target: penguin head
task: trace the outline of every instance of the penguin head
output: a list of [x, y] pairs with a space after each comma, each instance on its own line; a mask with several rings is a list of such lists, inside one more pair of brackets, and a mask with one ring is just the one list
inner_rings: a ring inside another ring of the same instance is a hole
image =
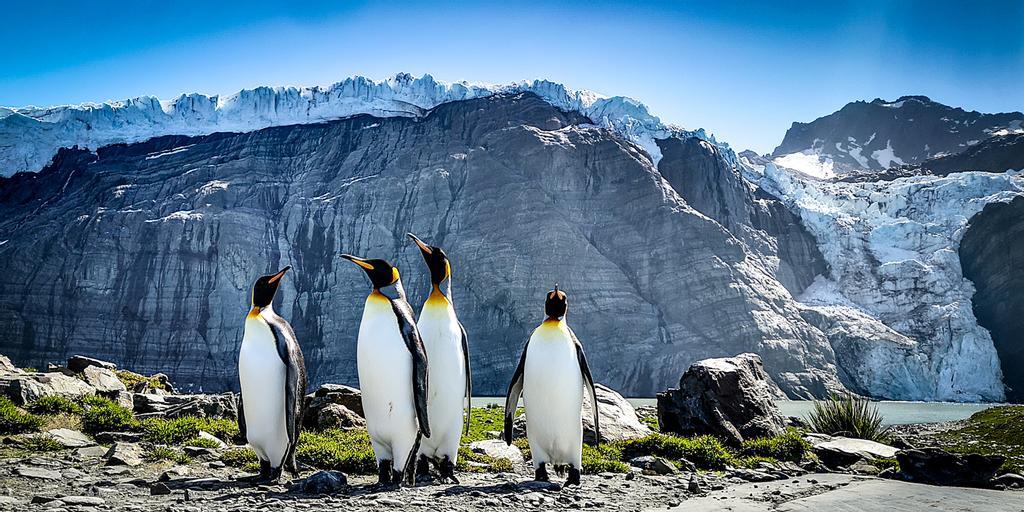
[[253, 287], [252, 294], [252, 307], [261, 309], [270, 306], [279, 287], [282, 278], [291, 267], [287, 266], [275, 274], [263, 276], [257, 279]]
[[451, 272], [449, 260], [444, 252], [440, 247], [428, 245], [411, 233], [407, 233], [407, 236], [413, 240], [420, 249], [423, 257], [431, 273], [431, 281], [433, 285], [439, 286], [447, 279], [451, 278]]
[[340, 256], [354, 263], [365, 271], [375, 289], [383, 288], [398, 282], [400, 277], [398, 269], [382, 259], [365, 259], [347, 254], [343, 254]]
[[545, 312], [549, 319], [560, 320], [565, 317], [567, 310], [567, 295], [558, 289], [558, 285], [556, 284], [553, 290], [548, 292], [545, 302]]

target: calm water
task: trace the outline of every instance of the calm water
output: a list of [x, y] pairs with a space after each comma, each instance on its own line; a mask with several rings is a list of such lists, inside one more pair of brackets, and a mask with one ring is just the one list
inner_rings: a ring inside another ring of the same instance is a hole
[[[1000, 404], [979, 404], [965, 403], [880, 401], [874, 402], [883, 416], [883, 423], [887, 425], [915, 423], [928, 423], [958, 420], [967, 418], [977, 412]], [[778, 401], [777, 403], [783, 416], [790, 416], [805, 417], [812, 407], [812, 401]], [[491, 404], [504, 404], [504, 397], [473, 397], [473, 403], [474, 407], [481, 407]], [[628, 400], [635, 407], [656, 405], [656, 400], [649, 398], [637, 398]]]

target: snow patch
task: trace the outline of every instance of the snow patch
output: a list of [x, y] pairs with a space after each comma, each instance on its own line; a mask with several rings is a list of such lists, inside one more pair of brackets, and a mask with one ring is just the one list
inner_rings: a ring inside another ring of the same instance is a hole
[[783, 155], [774, 159], [776, 165], [798, 171], [808, 176], [820, 179], [828, 179], [835, 176], [834, 168], [834, 164], [831, 158], [821, 156], [810, 150]]
[[887, 140], [886, 148], [872, 152], [872, 158], [875, 160], [885, 169], [892, 167], [893, 164], [900, 165], [904, 165], [904, 161], [895, 155], [891, 145], [891, 140]]

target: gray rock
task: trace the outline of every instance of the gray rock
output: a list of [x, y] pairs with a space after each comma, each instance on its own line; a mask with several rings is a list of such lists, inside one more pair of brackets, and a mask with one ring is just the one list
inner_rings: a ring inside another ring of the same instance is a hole
[[911, 481], [936, 485], [949, 485], [967, 487], [989, 487], [996, 472], [1005, 461], [1005, 457], [1000, 455], [954, 454], [935, 447], [898, 451], [895, 455], [904, 478]]
[[188, 466], [175, 466], [163, 472], [158, 478], [159, 483], [191, 476], [192, 472]]
[[106, 466], [140, 466], [144, 461], [145, 452], [138, 444], [118, 442], [111, 446], [106, 455]]
[[879, 458], [893, 458], [898, 451], [895, 447], [868, 440], [842, 437], [833, 437], [826, 440], [812, 442], [812, 450], [828, 468], [836, 468], [842, 466], [848, 466], [862, 460], [873, 460]]
[[342, 492], [347, 488], [347, 478], [345, 474], [338, 471], [319, 471], [302, 480], [300, 485], [297, 487], [301, 492], [309, 494], [332, 494]]
[[736, 446], [747, 438], [771, 436], [782, 432], [784, 423], [773, 399], [780, 393], [764, 371], [760, 357], [755, 354], [742, 354], [735, 357], [703, 360], [693, 364], [681, 377], [678, 388], [658, 393], [658, 417], [661, 430], [685, 435], [708, 434], [717, 436]]
[[778, 478], [770, 473], [748, 469], [734, 469], [729, 471], [729, 476], [741, 479], [742, 480], [750, 482], [767, 482], [777, 480]]
[[[681, 370], [697, 360], [746, 352], [763, 353], [766, 371], [794, 398], [842, 389], [827, 337], [801, 317], [789, 286], [799, 286], [800, 257], [780, 254], [779, 247], [802, 247], [787, 241], [786, 220], [754, 207], [731, 228], [689, 205], [673, 182], [690, 194], [673, 169], [686, 170], [686, 158], [725, 159], [721, 153], [694, 140], [693, 152], [672, 153], [655, 165], [640, 147], [576, 114], [564, 112], [531, 94], [447, 102], [417, 119], [357, 117], [318, 124], [275, 127], [248, 133], [189, 137], [169, 136], [91, 151], [66, 149], [40, 174], [12, 177], [0, 183], [0, 240], [7, 240], [1, 260], [0, 320], [16, 340], [9, 355], [20, 361], [39, 361], [75, 340], [75, 348], [99, 358], [120, 359], [131, 353], [133, 368], [142, 371], [166, 369], [175, 382], [219, 390], [237, 386], [235, 360], [242, 327], [236, 309], [249, 298], [254, 261], [295, 265], [297, 278], [280, 292], [280, 313], [291, 322], [304, 346], [310, 375], [322, 382], [356, 383], [354, 329], [362, 313], [364, 278], [357, 269], [337, 263], [339, 251], [388, 256], [403, 270], [423, 267], [403, 236], [408, 230], [444, 245], [455, 269], [489, 269], [485, 272], [464, 272], [453, 290], [460, 317], [475, 342], [474, 387], [482, 394], [503, 394], [519, 348], [535, 326], [543, 290], [586, 267], [588, 278], [571, 282], [572, 326], [586, 347], [594, 375], [625, 395], [648, 396], [675, 383]], [[430, 289], [427, 274], [407, 270], [405, 285], [416, 305]], [[84, 319], [107, 318], [120, 334], [111, 338], [109, 325]], [[65, 283], [39, 292], [37, 282]], [[47, 205], [38, 211], [23, 206], [34, 202]], [[734, 206], [730, 195], [720, 210]]]
[[96, 444], [94, 441], [80, 431], [63, 428], [49, 430], [44, 435], [56, 441], [66, 448], [79, 448], [93, 446]]
[[[599, 407], [601, 435], [601, 442], [610, 442], [641, 437], [650, 434], [651, 430], [639, 421], [636, 411], [629, 402], [618, 393], [602, 384], [595, 384], [595, 390]], [[596, 442], [593, 420], [592, 405], [588, 394], [584, 392], [583, 419], [584, 441], [591, 444]]]
[[176, 418], [186, 416], [233, 419], [237, 418], [237, 402], [234, 393], [162, 395], [146, 393], [135, 393], [133, 397], [135, 414], [141, 417], [160, 416], [171, 418]]
[[316, 391], [306, 396], [306, 401], [307, 411], [316, 411], [324, 407], [329, 404], [337, 404], [343, 406], [361, 417], [364, 416], [361, 398], [361, 393], [358, 389], [348, 386], [340, 384], [325, 383], [318, 387]]
[[12, 373], [0, 374], [0, 394], [7, 396], [18, 405], [23, 405], [31, 402], [43, 396], [61, 396], [72, 399], [79, 399], [96, 394], [95, 388], [78, 379], [56, 372], [48, 373]]
[[88, 506], [97, 506], [105, 504], [105, 500], [101, 498], [93, 496], [65, 496], [60, 498], [60, 501], [67, 505]]
[[161, 482], [157, 482], [150, 487], [150, 494], [154, 496], [158, 496], [167, 495], [171, 494], [171, 489], [165, 484]]
[[26, 503], [25, 501], [12, 496], [0, 495], [0, 506], [18, 506], [22, 505]]
[[470, 443], [469, 448], [475, 453], [482, 454], [497, 459], [503, 459], [511, 461], [514, 464], [520, 464], [524, 462], [524, 457], [520, 449], [514, 445], [507, 445], [503, 440], [483, 440]]
[[12, 373], [16, 374], [23, 373], [25, 372], [12, 363], [12, 361], [7, 356], [0, 354], [0, 373]]
[[661, 457], [649, 456], [634, 457], [629, 462], [630, 465], [642, 469], [644, 473], [662, 475], [673, 474], [678, 472], [677, 468], [669, 461]]
[[87, 366], [82, 372], [83, 378], [87, 383], [95, 388], [97, 392], [105, 395], [110, 394], [116, 394], [126, 391], [126, 387], [124, 385], [112, 370], [98, 366]]
[[35, 467], [22, 466], [15, 469], [15, 474], [28, 478], [47, 480], [60, 480], [63, 478], [60, 472], [58, 471]]
[[136, 443], [142, 441], [143, 434], [138, 432], [101, 432], [94, 435], [96, 441], [102, 444], [125, 443]]
[[113, 371], [117, 369], [117, 365], [113, 363], [81, 355], [72, 355], [67, 361], [67, 368], [74, 373], [82, 373], [87, 367], [96, 367]]
[[994, 477], [991, 482], [994, 485], [1002, 485], [1008, 488], [1024, 488], [1024, 476], [1014, 473], [1006, 473], [1001, 475]]
[[108, 450], [108, 448], [101, 446], [88, 446], [75, 450], [75, 455], [82, 459], [88, 459], [104, 457]]
[[326, 403], [321, 407], [308, 409], [304, 416], [306, 424], [309, 428], [325, 429], [332, 428], [348, 429], [365, 427], [366, 423], [363, 418], [343, 405], [332, 403]]
[[696, 494], [702, 493], [703, 491], [702, 487], [700, 483], [695, 474], [691, 474], [688, 484], [687, 488], [688, 492]]

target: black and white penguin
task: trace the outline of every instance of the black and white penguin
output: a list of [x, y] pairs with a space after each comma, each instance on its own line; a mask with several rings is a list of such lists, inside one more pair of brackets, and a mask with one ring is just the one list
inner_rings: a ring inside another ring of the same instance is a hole
[[569, 465], [566, 485], [579, 485], [582, 462], [582, 443], [583, 439], [582, 410], [584, 386], [594, 406], [594, 422], [598, 440], [601, 436], [594, 383], [581, 343], [566, 323], [567, 295], [556, 287], [547, 294], [545, 305], [546, 319], [533, 333], [524, 348], [507, 393], [505, 411], [504, 438], [509, 445], [512, 441], [512, 422], [521, 394], [525, 404], [527, 436], [530, 445], [536, 481], [548, 481], [547, 464], [558, 466]]
[[283, 277], [290, 267], [286, 267], [275, 274], [260, 277], [253, 286], [251, 302], [252, 306], [246, 318], [238, 365], [241, 395], [238, 417], [239, 430], [260, 459], [259, 481], [277, 481], [283, 468], [297, 475], [295, 448], [299, 438], [307, 379], [302, 351], [288, 322], [274, 312], [272, 302]]
[[381, 259], [365, 259], [345, 254], [341, 256], [362, 268], [370, 279], [373, 289], [367, 298], [359, 330], [357, 345], [357, 366], [364, 415], [379, 471], [379, 483], [385, 485], [414, 485], [416, 456], [421, 437], [431, 435], [427, 406], [428, 379], [427, 356], [400, 278], [398, 269]]
[[451, 267], [446, 255], [440, 247], [430, 246], [409, 232], [409, 237], [417, 244], [430, 271], [432, 289], [420, 312], [417, 325], [425, 347], [429, 364], [429, 392], [427, 398], [431, 435], [420, 443], [418, 473], [423, 474], [428, 471], [428, 461], [437, 465], [441, 481], [459, 483], [454, 473], [463, 429], [468, 432], [470, 415], [471, 377], [467, 332], [457, 318], [451, 298]]

